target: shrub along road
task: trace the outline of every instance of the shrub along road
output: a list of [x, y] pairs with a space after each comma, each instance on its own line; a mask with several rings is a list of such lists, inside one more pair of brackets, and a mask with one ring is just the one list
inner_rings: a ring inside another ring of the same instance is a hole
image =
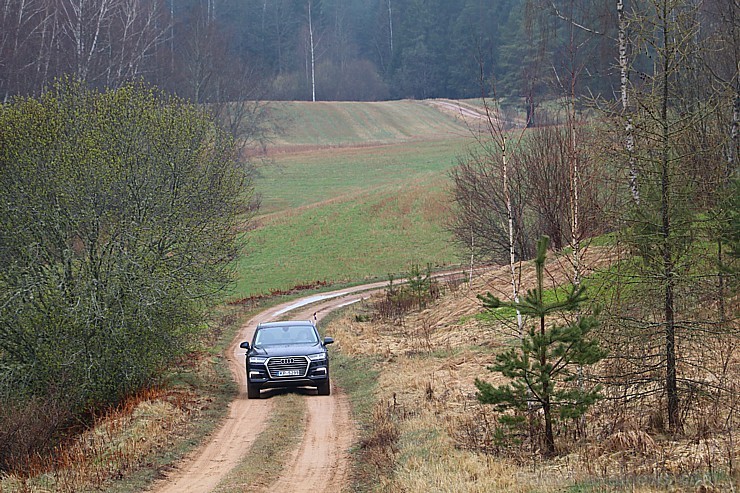
[[[261, 432], [266, 428], [274, 406], [274, 400], [265, 395], [259, 400], [247, 400], [244, 350], [239, 348], [240, 341], [251, 340], [254, 329], [259, 322], [288, 318], [295, 319], [311, 319], [315, 312], [318, 320], [331, 311], [369, 296], [371, 291], [383, 288], [387, 283], [379, 282], [287, 302], [267, 310], [250, 319], [241, 329], [227, 351], [230, 369], [240, 389], [239, 395], [230, 405], [228, 416], [223, 424], [206, 443], [177, 467], [167, 473], [167, 477], [154, 485], [152, 492], [159, 493], [205, 492], [214, 490], [225, 476], [239, 464]], [[349, 470], [349, 450], [354, 440], [355, 426], [352, 420], [348, 398], [341, 390], [333, 386], [331, 396], [308, 396], [305, 431], [300, 441], [286, 459], [279, 480], [265, 490], [304, 492], [341, 491], [346, 484]]]

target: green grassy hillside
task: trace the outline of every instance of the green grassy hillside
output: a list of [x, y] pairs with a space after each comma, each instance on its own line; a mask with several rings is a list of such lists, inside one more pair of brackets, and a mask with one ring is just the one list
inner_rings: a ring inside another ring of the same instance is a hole
[[267, 218], [249, 235], [245, 249], [246, 255], [239, 264], [238, 298], [316, 281], [343, 282], [380, 278], [407, 271], [412, 264], [442, 266], [455, 263], [457, 257], [444, 224], [449, 211], [441, 183], [420, 182], [416, 184], [409, 183], [361, 194], [351, 199], [326, 203]]
[[261, 214], [269, 214], [327, 201], [350, 200], [356, 195], [373, 190], [421, 179], [431, 179], [445, 175], [465, 148], [466, 140], [461, 138], [453, 139], [448, 137], [440, 140], [402, 142], [375, 146], [328, 148], [276, 155], [272, 164], [262, 169], [261, 175], [256, 184], [258, 192], [262, 195]]
[[[262, 208], [246, 238], [245, 253], [239, 264], [239, 281], [233, 297], [239, 298], [317, 281], [349, 282], [407, 272], [412, 264], [442, 266], [458, 263], [458, 257], [445, 226], [449, 214], [448, 173], [471, 140], [470, 132], [452, 117], [423, 102], [399, 101], [378, 103], [281, 103], [280, 108], [296, 133], [284, 135], [282, 152], [271, 154], [271, 163], [263, 168], [254, 186], [262, 198]], [[300, 146], [319, 135], [325, 147]]]

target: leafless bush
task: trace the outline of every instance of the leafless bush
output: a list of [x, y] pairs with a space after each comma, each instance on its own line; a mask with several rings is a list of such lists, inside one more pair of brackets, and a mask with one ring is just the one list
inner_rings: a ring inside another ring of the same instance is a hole
[[464, 276], [459, 274], [452, 275], [448, 275], [443, 277], [441, 281], [447, 291], [451, 293], [457, 293], [460, 287], [464, 284], [465, 280]]
[[72, 415], [64, 400], [53, 397], [47, 399], [35, 398], [25, 401], [10, 402], [6, 399], [0, 407], [0, 470], [23, 474], [28, 473], [30, 468], [29, 457], [39, 456], [50, 452], [55, 442], [54, 438], [62, 427], [69, 424]]
[[434, 348], [432, 341], [432, 336], [434, 329], [433, 322], [429, 318], [425, 317], [421, 320], [420, 326], [416, 329], [415, 335], [421, 350], [431, 352]]
[[406, 290], [402, 290], [392, 293], [387, 292], [385, 298], [375, 303], [374, 308], [378, 318], [381, 320], [391, 320], [397, 325], [403, 325], [405, 315], [412, 311], [415, 303], [413, 297]]
[[499, 452], [494, 441], [495, 429], [497, 425], [496, 419], [492, 417], [490, 411], [483, 406], [479, 405], [463, 415], [449, 420], [448, 425], [448, 431], [450, 435], [455, 441], [458, 447], [465, 450], [477, 451], [492, 454]]
[[403, 326], [405, 315], [412, 311], [426, 308], [427, 304], [440, 298], [442, 291], [440, 284], [431, 274], [431, 266], [427, 266], [426, 272], [422, 272], [417, 265], [413, 265], [409, 273], [407, 283], [400, 285], [394, 284], [394, 276], [390, 277], [385, 292], [385, 298], [377, 302], [374, 307], [378, 320], [392, 320], [396, 325]]

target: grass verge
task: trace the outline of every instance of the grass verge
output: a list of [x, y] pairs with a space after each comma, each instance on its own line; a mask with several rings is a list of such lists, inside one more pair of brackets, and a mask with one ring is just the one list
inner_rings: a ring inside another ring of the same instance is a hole
[[[363, 415], [370, 416], [357, 447], [355, 490], [372, 492], [389, 491], [419, 492], [446, 491], [527, 493], [600, 492], [723, 492], [737, 491], [736, 406], [731, 398], [716, 399], [716, 410], [711, 407], [714, 397], [707, 394], [705, 404], [696, 405], [681, 436], [669, 437], [645, 419], [660, 403], [652, 398], [641, 403], [606, 400], [596, 403], [588, 417], [585, 438], [575, 435], [573, 422], [558, 421], [560, 453], [556, 458], [544, 459], [536, 448], [537, 442], [498, 438], [501, 428], [495, 408], [477, 403], [474, 381], [478, 377], [499, 385], [505, 378], [486, 369], [501, 349], [507, 347], [508, 330], [475, 320], [481, 308], [474, 294], [507, 288], [505, 269], [493, 269], [466, 286], [448, 290], [437, 303], [420, 312], [408, 313], [401, 325], [380, 319], [371, 310], [381, 297], [352, 305], [326, 327], [335, 338], [343, 354], [363, 362], [359, 372], [373, 373], [378, 377]], [[606, 270], [618, 257], [611, 249], [592, 250], [589, 264]], [[567, 285], [568, 265], [551, 270], [556, 284]], [[532, 284], [532, 269], [528, 264], [522, 272], [526, 287]], [[732, 337], [726, 337], [722, 344], [731, 343]], [[719, 397], [731, 395], [726, 390]]]
[[[341, 351], [341, 339], [337, 345], [337, 349], [332, 352], [332, 379], [349, 397], [354, 421], [360, 425], [360, 435], [358, 444], [354, 446], [352, 452], [353, 462], [351, 472], [351, 490], [359, 492], [371, 491], [373, 486], [382, 475], [389, 473], [392, 467], [388, 462], [378, 461], [378, 457], [373, 457], [373, 437], [378, 437], [381, 426], [374, 411], [377, 405], [376, 390], [379, 377], [379, 362], [377, 357], [350, 355]], [[328, 327], [330, 331], [333, 322], [340, 319], [350, 308], [345, 308], [331, 312], [321, 321], [320, 328]]]

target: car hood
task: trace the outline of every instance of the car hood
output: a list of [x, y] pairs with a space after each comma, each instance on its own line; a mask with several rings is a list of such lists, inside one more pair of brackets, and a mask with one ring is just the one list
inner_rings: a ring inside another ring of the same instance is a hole
[[317, 343], [318, 344], [298, 344], [276, 345], [272, 345], [264, 347], [260, 346], [252, 347], [249, 353], [250, 356], [258, 356], [273, 357], [292, 356], [314, 354], [322, 352], [325, 350], [322, 345]]

